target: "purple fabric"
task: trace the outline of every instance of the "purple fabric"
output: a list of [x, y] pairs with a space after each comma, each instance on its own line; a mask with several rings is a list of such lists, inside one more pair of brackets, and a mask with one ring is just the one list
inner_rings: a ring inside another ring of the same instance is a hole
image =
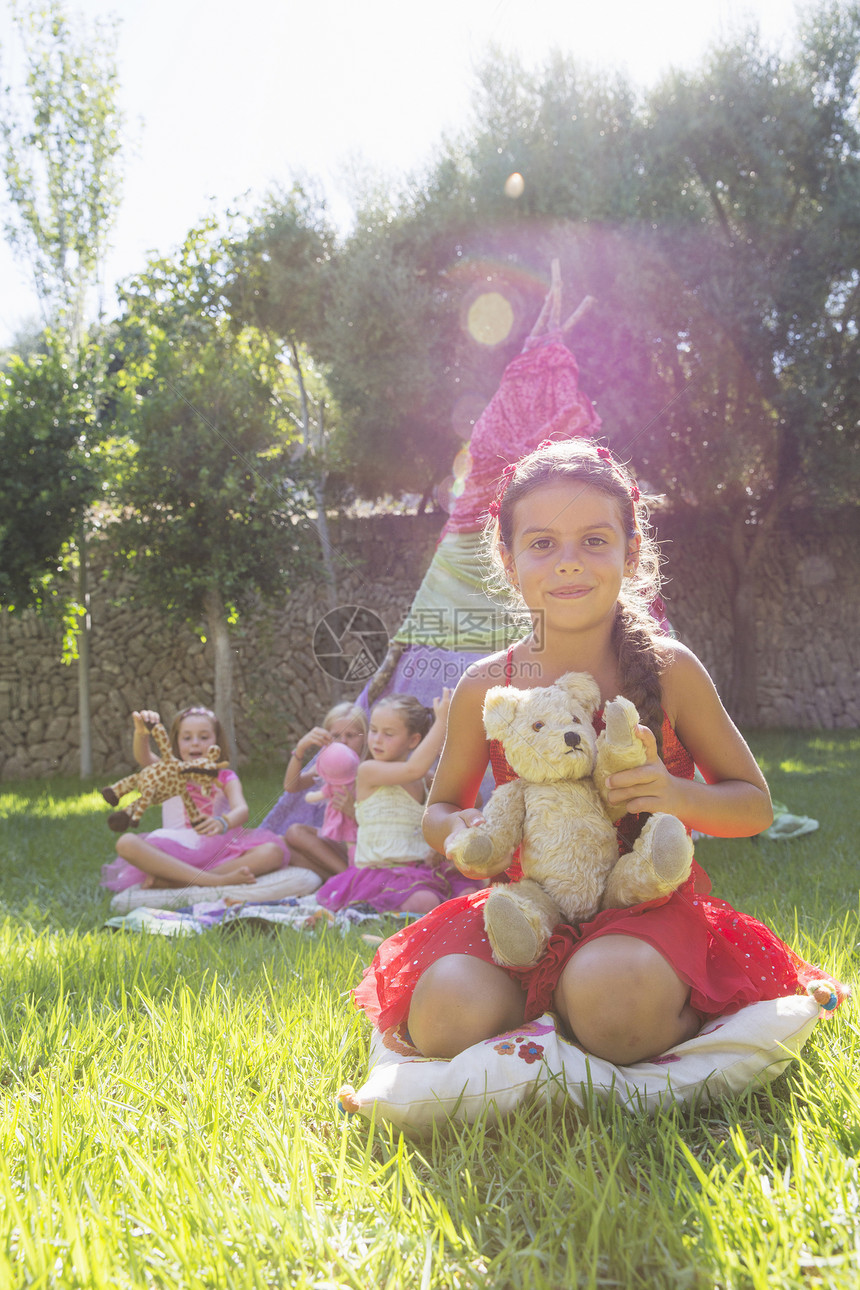
[[315, 894], [318, 903], [334, 911], [356, 904], [366, 903], [381, 913], [398, 911], [409, 897], [419, 891], [429, 891], [438, 897], [440, 903], [459, 895], [477, 891], [483, 884], [466, 878], [452, 865], [442, 860], [437, 866], [411, 865], [373, 868], [350, 868], [326, 881]]

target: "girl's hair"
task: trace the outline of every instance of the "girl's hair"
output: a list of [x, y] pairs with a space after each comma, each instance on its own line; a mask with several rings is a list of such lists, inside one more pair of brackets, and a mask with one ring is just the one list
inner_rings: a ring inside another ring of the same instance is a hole
[[348, 719], [362, 730], [366, 739], [368, 728], [368, 721], [366, 712], [359, 704], [346, 701], [334, 705], [327, 713], [323, 721], [323, 727], [329, 731], [334, 723], [341, 720]]
[[200, 706], [191, 706], [177, 713], [171, 725], [169, 735], [170, 746], [175, 756], [179, 759], [178, 737], [181, 724], [186, 717], [193, 716], [204, 716], [212, 722], [215, 736], [214, 741], [220, 748], [222, 757], [227, 757], [229, 752], [221, 723], [216, 716], [210, 709]]
[[418, 699], [411, 695], [404, 693], [391, 693], [380, 698], [374, 705], [373, 712], [379, 707], [393, 707], [403, 719], [409, 734], [419, 734], [423, 739], [429, 731], [435, 719], [433, 710], [424, 706]]
[[507, 469], [486, 529], [494, 572], [502, 575], [505, 593], [515, 595], [506, 578], [498, 548], [500, 541], [514, 556], [514, 510], [518, 502], [539, 487], [569, 481], [600, 490], [617, 502], [627, 542], [638, 540], [638, 565], [635, 575], [623, 580], [611, 641], [618, 661], [622, 693], [636, 705], [642, 722], [653, 731], [660, 750], [663, 716], [660, 677], [667, 658], [660, 646], [660, 630], [649, 609], [660, 589], [660, 552], [649, 522], [647, 506], [627, 469], [594, 440], [579, 438], [561, 442], [547, 442]]

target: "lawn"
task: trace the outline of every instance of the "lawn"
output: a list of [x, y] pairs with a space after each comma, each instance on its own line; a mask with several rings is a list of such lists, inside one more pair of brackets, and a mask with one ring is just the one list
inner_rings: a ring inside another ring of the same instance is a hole
[[[692, 1288], [856, 1287], [860, 1282], [860, 1043], [853, 1005], [816, 1030], [802, 1057], [769, 1088], [695, 1112], [678, 1109], [651, 1117], [607, 1109], [555, 1111], [526, 1106], [500, 1127], [452, 1127], [420, 1142], [336, 1112], [335, 1094], [341, 1082], [361, 1083], [368, 1038], [345, 993], [373, 952], [358, 933], [232, 930], [175, 940], [104, 931], [108, 900], [97, 886], [98, 865], [112, 852], [104, 804], [93, 785], [56, 780], [0, 785], [3, 977], [0, 986], [0, 1286], [365, 1287], [527, 1287], [542, 1290], [583, 1287]], [[702, 840], [696, 850], [719, 895], [765, 920], [805, 955], [851, 980], [857, 966], [860, 739], [856, 735], [765, 732], [750, 739], [779, 800], [822, 823], [818, 832], [790, 841]], [[242, 773], [255, 823], [279, 791], [275, 773]]]

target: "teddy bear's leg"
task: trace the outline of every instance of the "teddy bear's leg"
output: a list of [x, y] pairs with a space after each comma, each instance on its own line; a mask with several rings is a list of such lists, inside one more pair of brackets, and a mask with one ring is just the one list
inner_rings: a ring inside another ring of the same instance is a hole
[[525, 879], [517, 883], [494, 886], [484, 906], [484, 923], [495, 961], [503, 966], [524, 967], [536, 963], [545, 950], [550, 935], [560, 919], [560, 911], [557, 905], [537, 883]]
[[122, 833], [126, 831], [130, 828], [136, 827], [136, 822], [132, 823], [129, 815], [127, 811], [119, 811], [111, 814], [108, 818], [108, 825], [111, 830], [118, 833]]
[[693, 854], [692, 841], [680, 820], [666, 813], [651, 816], [629, 855], [621, 857], [609, 876], [603, 901], [603, 908], [622, 907], [640, 903], [672, 892], [684, 882], [690, 873]]
[[101, 793], [105, 801], [110, 805], [114, 806], [118, 805], [120, 799], [113, 786], [109, 786], [102, 789]]

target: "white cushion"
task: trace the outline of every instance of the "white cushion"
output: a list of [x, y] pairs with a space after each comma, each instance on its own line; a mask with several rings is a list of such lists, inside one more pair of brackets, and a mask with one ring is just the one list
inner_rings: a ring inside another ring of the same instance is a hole
[[383, 1119], [402, 1129], [423, 1130], [448, 1119], [471, 1122], [485, 1111], [492, 1122], [527, 1100], [562, 1102], [567, 1099], [584, 1107], [594, 1095], [600, 1100], [616, 1099], [624, 1108], [654, 1110], [669, 1102], [705, 1101], [773, 1080], [799, 1051], [819, 1018], [819, 1005], [807, 996], [794, 996], [752, 1004], [734, 1014], [708, 1022], [699, 1034], [658, 1058], [621, 1067], [587, 1054], [558, 1034], [551, 1014], [469, 1048], [449, 1061], [423, 1058], [395, 1030], [383, 1034], [374, 1029], [371, 1044], [371, 1070], [360, 1089], [343, 1088], [339, 1099], [344, 1110]]
[[190, 886], [173, 888], [143, 887], [137, 884], [116, 893], [111, 900], [110, 907], [115, 914], [126, 914], [137, 908], [174, 909], [183, 908], [199, 903], [225, 899], [258, 903], [302, 896], [312, 893], [321, 885], [322, 879], [310, 870], [289, 866], [258, 876], [255, 883], [217, 886]]

